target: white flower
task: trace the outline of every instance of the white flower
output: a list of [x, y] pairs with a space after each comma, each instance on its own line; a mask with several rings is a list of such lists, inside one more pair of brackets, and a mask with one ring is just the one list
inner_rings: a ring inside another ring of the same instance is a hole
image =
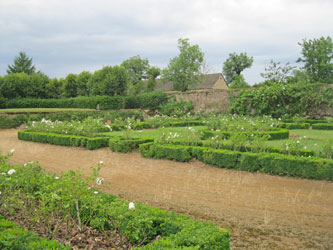
[[6, 173], [2, 172], [1, 175], [6, 175]]
[[129, 205], [129, 210], [134, 210], [135, 208], [135, 206], [133, 202], [130, 202]]
[[0, 196], [2, 194], [1, 190], [0, 192]]
[[304, 149], [307, 149], [306, 145], [305, 147], [304, 145]]
[[302, 137], [305, 139], [308, 137], [304, 136]]
[[279, 121], [281, 121], [281, 118], [278, 118]]
[[24, 163], [24, 167], [28, 166], [27, 165], [27, 163]]
[[300, 143], [300, 141], [296, 141], [296, 143]]
[[10, 154], [13, 154], [15, 151], [15, 149], [11, 149], [10, 152]]
[[102, 165], [105, 163], [103, 161], [99, 161], [99, 164]]
[[97, 177], [96, 179], [96, 183], [97, 185], [101, 185], [103, 183], [104, 179], [105, 178], [100, 177]]
[[94, 194], [98, 194], [98, 192], [96, 191], [94, 191]]
[[8, 171], [8, 175], [11, 175], [15, 173], [17, 171], [15, 169], [11, 169]]
[[57, 194], [52, 194], [52, 198], [58, 197], [57, 196]]
[[92, 189], [90, 188], [92, 187], [88, 187], [88, 190]]
[[314, 145], [317, 146], [316, 142]]
[[54, 179], [58, 180], [60, 178], [57, 176], [55, 176]]

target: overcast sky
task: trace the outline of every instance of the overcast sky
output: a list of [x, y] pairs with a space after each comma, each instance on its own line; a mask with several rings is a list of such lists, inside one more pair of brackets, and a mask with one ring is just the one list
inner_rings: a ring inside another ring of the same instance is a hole
[[271, 60], [294, 64], [301, 52], [301, 47], [297, 44], [305, 38], [310, 39], [333, 35], [333, 0], [154, 0], [41, 0], [0, 0], [0, 75], [5, 75], [8, 64], [12, 64], [19, 51], [24, 51], [32, 58], [36, 68], [51, 77], [64, 77], [70, 73], [79, 73], [85, 70], [92, 72], [106, 65], [116, 65], [132, 56], [139, 55], [143, 58], [148, 58], [151, 65], [165, 68], [170, 59], [178, 54], [177, 38], [189, 38], [191, 44], [198, 44], [205, 54], [205, 58], [211, 73], [221, 72], [223, 63], [231, 52], [246, 52], [255, 59], [252, 67], [244, 71], [245, 78], [251, 84], [262, 81], [260, 74]]

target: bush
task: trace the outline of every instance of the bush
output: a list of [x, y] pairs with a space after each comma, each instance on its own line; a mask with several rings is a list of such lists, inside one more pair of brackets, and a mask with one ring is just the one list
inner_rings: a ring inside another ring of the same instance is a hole
[[112, 138], [110, 139], [109, 140], [109, 148], [114, 152], [126, 153], [130, 152], [135, 149], [138, 149], [140, 144], [143, 144], [148, 142], [152, 142], [155, 140], [152, 138], [133, 138], [129, 139], [123, 138]]
[[22, 114], [14, 115], [0, 114], [0, 129], [18, 128], [16, 127], [18, 127], [27, 121], [27, 120], [26, 116]]
[[313, 124], [312, 127], [312, 129], [319, 130], [333, 130], [333, 124], [325, 123], [316, 123], [318, 124]]
[[0, 109], [3, 109], [7, 108], [7, 103], [8, 99], [0, 96]]
[[188, 161], [192, 158], [196, 158], [205, 163], [224, 168], [229, 168], [249, 171], [250, 172], [256, 172], [258, 171], [275, 175], [280, 175], [312, 179], [327, 180], [333, 181], [333, 160], [311, 157], [303, 157], [262, 152], [260, 153], [238, 152], [227, 150], [212, 149], [204, 147], [197, 147], [174, 145], [162, 145], [151, 143], [147, 144], [142, 144], [140, 147], [140, 151], [143, 157], [162, 159], [170, 159], [180, 161]]
[[5, 250], [22, 249], [26, 250], [43, 249], [59, 249], [59, 250], [63, 249], [70, 250], [72, 247], [61, 245], [63, 244], [58, 244], [55, 240], [51, 240], [44, 238], [42, 238], [31, 232], [27, 230], [21, 228], [16, 225], [16, 223], [8, 221], [0, 217], [0, 249]]
[[127, 109], [140, 108], [142, 109], [157, 110], [159, 109], [161, 105], [165, 104], [168, 100], [167, 94], [166, 94], [162, 92], [153, 92], [149, 93], [145, 93], [132, 96], [125, 97], [125, 108]]
[[120, 96], [94, 96], [92, 97], [80, 97], [60, 99], [37, 99], [31, 98], [13, 99], [9, 100], [7, 104], [7, 108], [73, 108], [92, 109], [96, 109], [98, 104], [101, 110], [112, 110], [123, 109], [125, 105], [124, 97]]

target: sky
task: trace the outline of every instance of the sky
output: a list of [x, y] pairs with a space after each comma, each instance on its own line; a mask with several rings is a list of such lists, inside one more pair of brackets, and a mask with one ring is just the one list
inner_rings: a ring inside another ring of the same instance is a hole
[[284, 64], [289, 62], [293, 65], [303, 66], [295, 61], [301, 56], [301, 47], [298, 43], [305, 39], [316, 39], [333, 35], [333, 0], [161, 0], [157, 1], [151, 0], [25, 0], [0, 0], [0, 75], [5, 75], [9, 64], [12, 64], [19, 51], [24, 51], [32, 59], [36, 68], [50, 77], [62, 78], [71, 73], [79, 73], [85, 70], [93, 72], [107, 65], [118, 65], [130, 57], [138, 55], [149, 60], [150, 65], [165, 68], [171, 59], [179, 54], [177, 43], [178, 38], [188, 38], [191, 45], [197, 44], [204, 53], [208, 72], [213, 73], [222, 72], [223, 64], [230, 53], [246, 52], [248, 56], [253, 56], [254, 60], [252, 67], [243, 71], [246, 81], [252, 85], [263, 80], [260, 75], [271, 60]]

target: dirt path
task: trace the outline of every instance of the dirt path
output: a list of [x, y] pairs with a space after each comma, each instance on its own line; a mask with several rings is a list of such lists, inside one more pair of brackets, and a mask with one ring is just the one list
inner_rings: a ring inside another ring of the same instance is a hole
[[322, 181], [315, 181], [280, 177], [214, 168], [197, 161], [186, 163], [141, 158], [139, 153], [124, 154], [112, 153], [108, 148], [91, 151], [81, 148], [74, 148], [20, 141], [17, 138], [17, 130], [0, 130], [0, 149], [5, 153], [14, 147], [15, 153], [11, 160], [15, 163], [23, 163], [29, 161], [39, 161], [44, 169], [58, 173], [65, 170], [81, 168], [87, 174], [90, 170], [90, 166], [96, 166], [101, 159], [105, 163], [100, 175], [108, 182], [101, 188], [105, 191], [132, 201], [141, 202], [191, 216], [199, 219], [212, 221], [222, 227], [231, 228], [231, 249], [333, 249], [333, 183]]

